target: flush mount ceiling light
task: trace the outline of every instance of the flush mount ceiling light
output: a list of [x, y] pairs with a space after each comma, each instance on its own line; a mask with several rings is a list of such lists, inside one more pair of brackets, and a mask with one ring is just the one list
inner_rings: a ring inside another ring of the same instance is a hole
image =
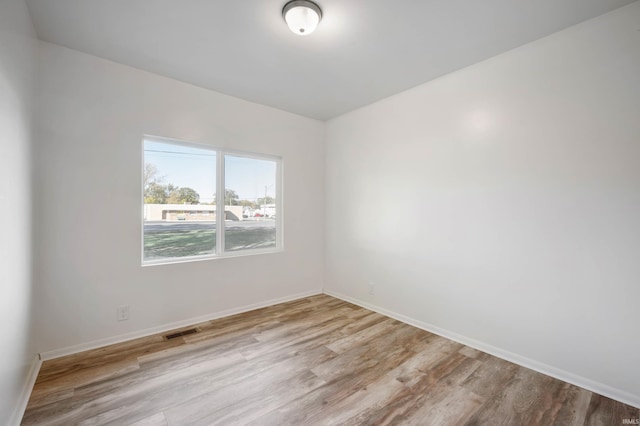
[[292, 32], [299, 35], [307, 35], [313, 32], [316, 28], [322, 17], [322, 12], [319, 6], [312, 1], [304, 0], [294, 0], [286, 3], [282, 11], [282, 14]]

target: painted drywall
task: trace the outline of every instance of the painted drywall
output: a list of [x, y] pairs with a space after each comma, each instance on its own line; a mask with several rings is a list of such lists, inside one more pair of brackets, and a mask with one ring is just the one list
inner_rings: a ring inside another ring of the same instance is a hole
[[640, 287], [640, 1], [636, 3], [327, 122], [326, 133], [326, 290], [384, 310], [513, 357], [639, 406], [640, 402], [638, 315]]
[[[186, 320], [255, 305], [265, 301], [322, 289], [324, 268], [324, 214], [323, 123], [223, 95], [48, 43], [40, 43], [40, 66], [42, 70], [36, 166], [38, 170], [36, 214], [38, 223], [38, 262], [37, 266], [39, 351], [46, 352], [101, 341]], [[284, 251], [279, 253], [154, 266], [141, 267], [141, 143], [144, 134], [154, 135], [238, 150], [282, 156], [284, 176]], [[130, 320], [116, 322], [116, 308], [120, 305], [130, 305]]]
[[36, 84], [37, 42], [24, 0], [9, 0], [0, 3], [0, 223], [3, 227], [0, 242], [0, 323], [4, 325], [3, 337], [0, 346], [0, 424], [13, 424], [19, 420], [21, 400], [34, 359], [35, 347], [31, 326], [32, 310], [32, 280], [31, 207], [32, 203], [31, 160], [34, 119], [34, 107]]

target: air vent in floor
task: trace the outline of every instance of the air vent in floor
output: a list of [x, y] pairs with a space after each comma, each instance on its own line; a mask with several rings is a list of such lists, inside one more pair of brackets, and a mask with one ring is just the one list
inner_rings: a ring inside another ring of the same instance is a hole
[[169, 334], [163, 336], [165, 340], [169, 340], [174, 339], [179, 337], [193, 334], [198, 333], [199, 330], [196, 328], [192, 328], [184, 330], [177, 332], [176, 332]]

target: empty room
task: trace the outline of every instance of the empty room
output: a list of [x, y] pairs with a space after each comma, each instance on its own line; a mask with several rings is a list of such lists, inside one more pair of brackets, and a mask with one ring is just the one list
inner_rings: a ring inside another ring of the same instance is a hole
[[1, 0], [0, 5], [0, 319], [5, 327], [0, 352], [0, 425], [639, 425], [640, 411], [640, 1], [628, 0], [397, 0], [126, 0]]

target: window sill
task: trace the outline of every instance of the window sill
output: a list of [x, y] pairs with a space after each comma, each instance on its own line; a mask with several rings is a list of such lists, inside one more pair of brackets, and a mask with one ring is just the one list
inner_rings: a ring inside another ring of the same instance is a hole
[[284, 252], [284, 249], [280, 248], [274, 249], [243, 250], [235, 252], [226, 252], [223, 254], [217, 254], [197, 256], [191, 256], [179, 258], [161, 259], [156, 259], [146, 261], [142, 260], [141, 267], [186, 263], [211, 260], [215, 260], [233, 258], [251, 256], [273, 254]]

